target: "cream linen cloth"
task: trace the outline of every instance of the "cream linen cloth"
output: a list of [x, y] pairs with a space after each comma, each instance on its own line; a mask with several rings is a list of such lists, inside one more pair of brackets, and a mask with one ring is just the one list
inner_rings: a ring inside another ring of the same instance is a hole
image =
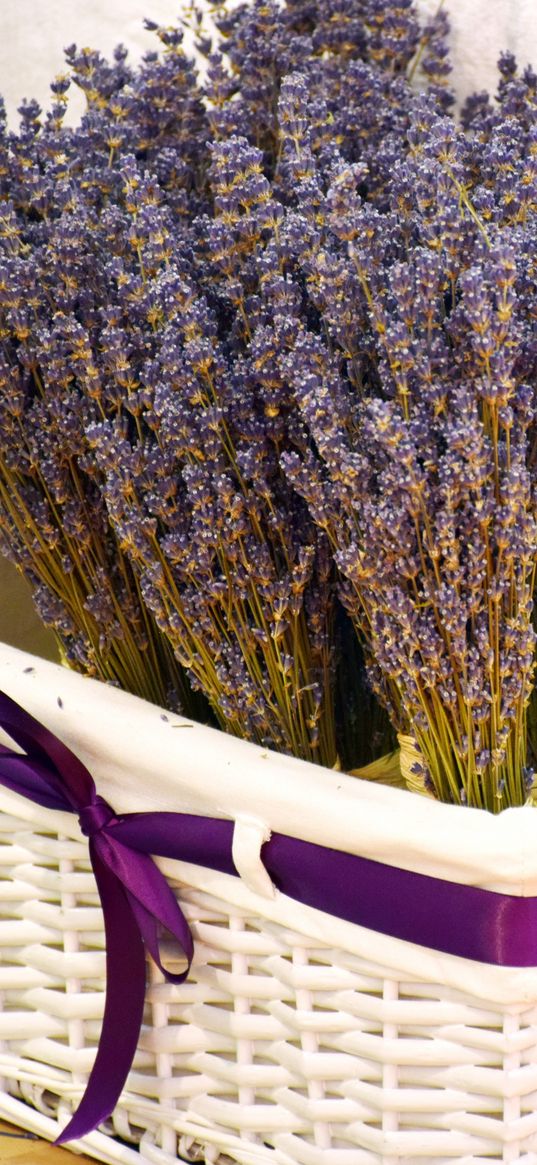
[[[497, 86], [497, 63], [500, 52], [507, 50], [514, 52], [520, 66], [531, 64], [537, 71], [537, 0], [445, 0], [444, 7], [450, 18], [451, 30], [451, 50], [454, 69], [453, 78], [459, 104], [471, 93], [483, 89], [494, 92]], [[423, 15], [430, 15], [438, 9], [438, 0], [418, 0], [418, 7]]]
[[[11, 124], [16, 124], [16, 109], [24, 96], [34, 96], [43, 104], [48, 104], [50, 79], [63, 68], [63, 47], [74, 42], [80, 47], [92, 46], [108, 55], [119, 41], [125, 44], [135, 60], [155, 44], [155, 38], [143, 29], [144, 16], [164, 24], [173, 22], [182, 0], [67, 0], [0, 0], [0, 92], [5, 96]], [[537, 0], [444, 0], [451, 20], [455, 87], [460, 101], [475, 89], [496, 88], [496, 63], [500, 50], [507, 48], [514, 52], [522, 64], [530, 62], [537, 68]], [[418, 6], [425, 15], [435, 12], [439, 0], [418, 0]], [[78, 93], [72, 105], [71, 120], [75, 120], [84, 104]]]
[[[115, 46], [123, 42], [133, 60], [139, 59], [145, 52], [158, 46], [156, 36], [144, 29], [143, 20], [147, 17], [161, 24], [172, 24], [183, 0], [88, 0], [0, 0], [0, 92], [5, 99], [10, 123], [16, 125], [18, 120], [16, 110], [24, 97], [35, 97], [45, 108], [49, 103], [49, 85], [54, 76], [65, 69], [63, 49], [74, 42], [79, 47], [97, 48], [106, 56], [111, 55]], [[82, 94], [74, 93], [70, 101], [71, 121], [76, 121], [85, 104]]]

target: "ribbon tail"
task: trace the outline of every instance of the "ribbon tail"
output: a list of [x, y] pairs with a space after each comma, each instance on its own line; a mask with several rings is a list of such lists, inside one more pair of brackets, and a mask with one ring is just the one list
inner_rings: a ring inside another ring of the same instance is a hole
[[102, 1030], [97, 1054], [82, 1101], [72, 1118], [55, 1142], [59, 1145], [71, 1140], [80, 1138], [92, 1131], [110, 1116], [122, 1091], [134, 1058], [142, 1023], [146, 976], [144, 944], [126, 894], [121, 884], [99, 855], [94, 844], [90, 843], [90, 854], [103, 908], [106, 938], [106, 998]]
[[[136, 918], [144, 943], [152, 958], [168, 982], [178, 984], [183, 983], [188, 976], [193, 958], [194, 946], [190, 928], [182, 911], [173, 899], [174, 905], [178, 907], [172, 913], [161, 908], [157, 916], [146, 908], [142, 902], [127, 889], [127, 892], [133, 913]], [[158, 931], [162, 928], [167, 930], [174, 941], [179, 944], [186, 963], [185, 969], [179, 973], [173, 973], [163, 964], [160, 947], [161, 935]], [[165, 915], [169, 915], [164, 922]]]
[[[98, 837], [99, 848], [107, 865], [121, 882], [145, 944], [154, 961], [170, 983], [182, 983], [188, 975], [193, 956], [193, 939], [188, 923], [169, 885], [153, 859], [146, 853], [134, 851], [120, 842], [112, 826], [108, 832], [103, 831]], [[167, 931], [181, 948], [187, 964], [186, 969], [178, 974], [171, 973], [163, 965], [160, 952], [159, 926]]]

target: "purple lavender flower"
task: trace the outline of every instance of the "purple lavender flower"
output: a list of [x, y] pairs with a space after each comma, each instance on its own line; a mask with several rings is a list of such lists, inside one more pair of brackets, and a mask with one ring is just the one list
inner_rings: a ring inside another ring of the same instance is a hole
[[[48, 113], [27, 102], [16, 135], [0, 119], [0, 541], [30, 576], [42, 614], [54, 625], [72, 662], [163, 701], [172, 687], [189, 700], [183, 669], [229, 731], [326, 764], [355, 758], [342, 720], [359, 718], [341, 694], [347, 651], [397, 728], [413, 735], [436, 795], [495, 810], [525, 797], [526, 719], [533, 674], [532, 590], [535, 555], [535, 231], [537, 135], [534, 74], [504, 55], [496, 104], [481, 95], [468, 103], [459, 126], [449, 115], [447, 22], [440, 12], [422, 29], [410, 0], [288, 0], [282, 5], [258, 0], [230, 11], [215, 10], [222, 43], [215, 45], [194, 27], [209, 67], [203, 84], [184, 49], [181, 28], [154, 28], [161, 45], [134, 70], [120, 47], [110, 63], [91, 50], [67, 49], [68, 76], [55, 79]], [[79, 127], [63, 124], [69, 83], [84, 91], [87, 107]], [[351, 622], [358, 633], [359, 648], [347, 646]]]

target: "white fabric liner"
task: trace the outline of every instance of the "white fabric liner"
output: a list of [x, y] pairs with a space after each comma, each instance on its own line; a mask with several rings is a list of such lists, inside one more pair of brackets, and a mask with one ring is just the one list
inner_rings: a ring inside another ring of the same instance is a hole
[[[443, 805], [404, 791], [384, 787], [277, 754], [166, 712], [137, 698], [2, 644], [0, 648], [0, 688], [55, 732], [88, 765], [100, 793], [120, 812], [164, 810], [234, 818], [250, 815], [272, 830], [441, 878], [519, 895], [537, 895], [537, 814], [530, 808], [510, 809], [495, 817], [479, 810]], [[196, 885], [208, 893], [222, 894], [223, 879], [230, 902], [253, 908], [257, 914], [324, 940], [404, 974], [418, 975], [423, 981], [440, 982], [499, 1003], [537, 1000], [537, 970], [494, 967], [439, 953], [368, 931], [297, 903], [278, 893], [272, 901], [253, 892], [238, 879], [185, 863], [158, 860], [162, 868], [185, 884]], [[18, 795], [0, 789], [0, 809], [36, 824], [48, 817], [65, 836], [81, 837], [75, 816], [43, 810]]]
[[496, 816], [480, 810], [445, 805], [418, 795], [368, 782], [267, 750], [167, 712], [119, 690], [8, 646], [0, 645], [0, 687], [55, 732], [84, 760], [100, 789], [105, 782], [108, 796], [118, 812], [157, 809], [233, 818], [246, 814], [263, 821], [268, 829], [438, 877], [523, 896], [537, 895], [537, 813], [531, 808], [509, 809]]

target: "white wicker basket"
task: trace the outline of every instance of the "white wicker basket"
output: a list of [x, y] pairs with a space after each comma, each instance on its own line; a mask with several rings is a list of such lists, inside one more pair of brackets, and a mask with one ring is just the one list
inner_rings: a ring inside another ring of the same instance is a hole
[[[158, 809], [231, 817], [237, 821], [235, 854], [242, 879], [179, 862], [158, 861], [175, 886], [195, 935], [195, 960], [188, 982], [172, 987], [151, 969], [144, 1028], [132, 1072], [109, 1127], [71, 1145], [108, 1163], [171, 1165], [178, 1157], [222, 1165], [388, 1165], [402, 1163], [537, 1162], [537, 970], [494, 967], [435, 952], [352, 925], [273, 892], [252, 840], [267, 828], [441, 878], [519, 895], [537, 895], [537, 817], [531, 809], [509, 810], [496, 819], [477, 811], [457, 809], [283, 758], [174, 717], [136, 699], [9, 648], [0, 647], [0, 687], [61, 737], [89, 768], [100, 792], [119, 812]], [[100, 1033], [104, 986], [103, 921], [84, 839], [73, 816], [46, 810], [0, 789], [0, 1115], [51, 1139], [63, 1128], [82, 1095]]]

